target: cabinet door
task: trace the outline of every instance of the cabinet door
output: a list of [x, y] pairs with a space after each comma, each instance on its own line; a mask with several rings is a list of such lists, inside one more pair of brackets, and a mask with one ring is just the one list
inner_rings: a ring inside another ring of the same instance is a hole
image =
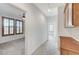
[[64, 49], [61, 48], [61, 55], [68, 55], [68, 50]]
[[69, 50], [69, 55], [79, 55], [79, 53], [74, 52], [70, 51]]
[[79, 26], [79, 3], [73, 3], [72, 6], [72, 22], [74, 23], [71, 23], [75, 26]]

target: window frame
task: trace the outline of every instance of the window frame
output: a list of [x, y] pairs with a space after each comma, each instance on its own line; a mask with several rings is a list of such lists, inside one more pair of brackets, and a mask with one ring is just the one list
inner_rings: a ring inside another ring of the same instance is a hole
[[[13, 19], [15, 18], [3, 17], [2, 15], [2, 36], [7, 36], [19, 34], [23, 34], [23, 27], [24, 29], [23, 25], [24, 21], [23, 20]], [[4, 34], [4, 18], [9, 19], [9, 23], [8, 30], [8, 34]], [[18, 21], [22, 22], [22, 33], [17, 33], [16, 21]], [[10, 20], [13, 20], [13, 34], [10, 34]]]
[[[5, 36], [14, 35], [14, 19], [12, 18], [6, 17], [2, 17], [2, 36]], [[8, 29], [8, 34], [4, 34], [4, 18], [9, 19], [9, 21], [8, 24], [9, 22]], [[10, 20], [13, 20], [13, 34], [10, 34]]]

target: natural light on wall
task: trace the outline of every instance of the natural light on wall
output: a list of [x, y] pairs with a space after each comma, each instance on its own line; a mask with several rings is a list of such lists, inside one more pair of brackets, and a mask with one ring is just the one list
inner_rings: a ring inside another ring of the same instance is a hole
[[52, 24], [48, 24], [48, 39], [53, 39], [54, 33], [54, 25]]
[[53, 24], [49, 24], [48, 26], [48, 28], [49, 26], [48, 31], [53, 31], [54, 29]]

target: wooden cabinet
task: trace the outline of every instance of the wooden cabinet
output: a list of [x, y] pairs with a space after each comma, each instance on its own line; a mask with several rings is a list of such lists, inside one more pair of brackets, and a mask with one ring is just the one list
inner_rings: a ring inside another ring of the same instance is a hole
[[72, 24], [75, 26], [79, 26], [79, 3], [73, 3], [72, 6], [72, 20], [73, 20]]
[[70, 50], [62, 48], [61, 49], [61, 55], [79, 55], [79, 52], [77, 52]]
[[65, 23], [65, 27], [74, 27], [79, 26], [79, 3], [69, 3], [71, 4], [66, 4], [64, 10], [64, 15]]
[[62, 37], [64, 36], [60, 37], [60, 49], [61, 55], [79, 55], [79, 42], [78, 42], [74, 39], [70, 37]]
[[61, 55], [68, 55], [68, 51], [66, 49], [62, 49], [61, 47]]

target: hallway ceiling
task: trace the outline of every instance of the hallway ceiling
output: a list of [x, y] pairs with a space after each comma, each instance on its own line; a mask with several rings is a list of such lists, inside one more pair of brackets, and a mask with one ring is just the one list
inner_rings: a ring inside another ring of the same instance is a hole
[[[57, 8], [65, 5], [63, 4], [65, 3], [32, 3], [32, 5], [33, 5], [39, 9], [41, 12], [42, 10], [42, 14], [43, 13], [47, 16], [52, 16], [57, 14]], [[22, 10], [26, 11], [28, 9], [24, 7], [27, 7], [26, 3], [21, 4], [23, 3], [19, 4], [20, 3], [11, 3], [11, 5], [17, 6], [16, 7], [21, 9]], [[31, 4], [31, 3], [30, 2], [30, 4]]]
[[53, 16], [56, 12], [57, 14], [56, 9], [58, 7], [64, 6], [64, 3], [35, 3], [34, 5], [38, 8], [47, 16], [51, 16], [52, 15]]

